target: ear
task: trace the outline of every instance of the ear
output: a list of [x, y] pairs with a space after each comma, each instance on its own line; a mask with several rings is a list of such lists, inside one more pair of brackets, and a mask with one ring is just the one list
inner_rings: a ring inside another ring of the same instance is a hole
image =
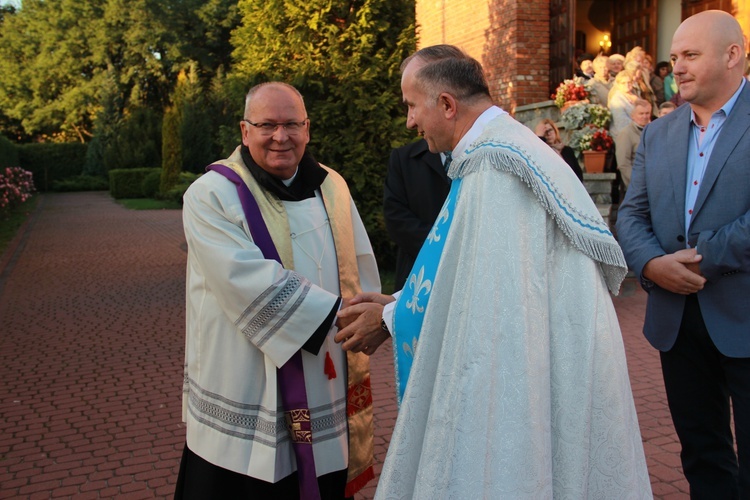
[[745, 56], [744, 52], [740, 46], [736, 44], [731, 44], [727, 52], [728, 56], [727, 64], [729, 69], [733, 68], [738, 65], [744, 65], [745, 61]]
[[457, 113], [457, 101], [455, 97], [447, 92], [444, 92], [439, 95], [438, 100], [438, 105], [443, 113], [446, 119], [451, 119], [455, 117]]
[[246, 146], [248, 145], [248, 141], [246, 139], [249, 132], [249, 125], [247, 124], [243, 121], [240, 122], [241, 134], [241, 138], [242, 144]]

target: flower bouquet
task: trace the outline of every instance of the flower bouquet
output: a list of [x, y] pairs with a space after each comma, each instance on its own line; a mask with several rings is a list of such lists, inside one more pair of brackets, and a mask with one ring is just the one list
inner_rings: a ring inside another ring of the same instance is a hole
[[561, 114], [561, 121], [564, 127], [569, 130], [579, 129], [590, 123], [598, 128], [606, 128], [611, 118], [611, 113], [607, 108], [597, 104], [592, 104], [584, 102], [580, 102], [572, 105], [563, 110]]
[[583, 85], [571, 79], [565, 79], [557, 88], [555, 94], [550, 95], [558, 108], [563, 108], [568, 103], [572, 101], [582, 101], [587, 99], [589, 94]]
[[573, 132], [569, 145], [576, 151], [595, 151], [606, 152], [610, 150], [615, 142], [609, 134], [606, 129], [590, 124], [582, 128]]

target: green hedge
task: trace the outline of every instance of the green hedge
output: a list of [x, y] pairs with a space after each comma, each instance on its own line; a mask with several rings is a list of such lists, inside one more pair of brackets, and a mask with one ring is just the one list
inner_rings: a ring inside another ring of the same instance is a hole
[[144, 183], [144, 179], [153, 173], [160, 173], [161, 168], [136, 168], [134, 169], [115, 169], [109, 171], [109, 181], [110, 193], [115, 199], [126, 198], [142, 198], [149, 197], [143, 191]]
[[21, 167], [18, 152], [18, 147], [12, 142], [4, 136], [0, 135], [0, 168], [13, 167]]
[[81, 175], [86, 158], [87, 144], [79, 143], [34, 143], [18, 145], [20, 166], [33, 174], [35, 188], [39, 191], [46, 191], [52, 188], [54, 181], [60, 181]]

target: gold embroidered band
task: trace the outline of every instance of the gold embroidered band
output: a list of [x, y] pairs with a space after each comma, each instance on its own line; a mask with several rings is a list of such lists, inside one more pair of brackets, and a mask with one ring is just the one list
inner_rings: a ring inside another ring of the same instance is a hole
[[285, 412], [285, 419], [293, 443], [312, 444], [312, 438], [310, 416], [309, 409], [296, 409]]

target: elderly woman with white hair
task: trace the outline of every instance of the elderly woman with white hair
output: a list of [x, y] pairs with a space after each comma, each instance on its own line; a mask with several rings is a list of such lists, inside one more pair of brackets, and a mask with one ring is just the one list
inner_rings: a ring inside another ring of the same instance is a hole
[[608, 106], [612, 115], [610, 127], [610, 135], [614, 136], [631, 122], [631, 114], [633, 110], [635, 101], [638, 97], [634, 90], [635, 80], [634, 76], [627, 71], [621, 71], [615, 79], [615, 83], [609, 93], [608, 100]]
[[609, 73], [608, 62], [608, 57], [605, 55], [599, 55], [593, 60], [594, 76], [588, 83], [590, 98], [591, 102], [599, 105], [607, 106], [609, 92], [612, 87], [614, 82]]

